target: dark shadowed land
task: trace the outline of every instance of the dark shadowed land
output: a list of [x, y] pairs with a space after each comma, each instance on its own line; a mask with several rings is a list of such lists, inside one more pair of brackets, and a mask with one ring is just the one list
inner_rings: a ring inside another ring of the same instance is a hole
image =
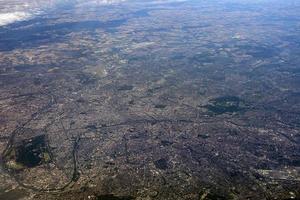
[[240, 0], [212, 1], [161, 1], [87, 2], [79, 1], [75, 3], [50, 1], [45, 5], [39, 1], [23, 6], [16, 0], [1, 7], [1, 14], [15, 9], [13, 14], [0, 15], [0, 79], [0, 199], [43, 199], [154, 200], [277, 200], [300, 199], [300, 24], [300, 3], [291, 0], [285, 1], [265, 0], [252, 2]]

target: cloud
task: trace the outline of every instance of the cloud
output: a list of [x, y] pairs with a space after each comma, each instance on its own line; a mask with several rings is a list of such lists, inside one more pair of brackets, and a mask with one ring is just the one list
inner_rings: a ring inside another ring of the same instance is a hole
[[30, 13], [26, 12], [19, 12], [21, 11], [17, 12], [3, 13], [0, 13], [0, 26], [9, 25], [7, 24], [13, 23], [19, 21], [26, 20], [30, 18], [31, 18], [32, 15]]
[[50, 8], [54, 8], [59, 5], [63, 4], [67, 4], [80, 6], [82, 4], [96, 4], [103, 5], [117, 3], [125, 1], [126, 0], [46, 0], [48, 1], [42, 0], [0, 0], [0, 26], [2, 26], [10, 24], [19, 21], [27, 20], [33, 17], [40, 12], [46, 11]]
[[[12, 23], [29, 19], [40, 13], [45, 12], [50, 8], [54, 8], [61, 4], [66, 4], [75, 5], [76, 8], [83, 8], [87, 6], [104, 5], [121, 3], [126, 1], [130, 2], [133, 0], [46, 0], [48, 1], [42, 0], [0, 0], [0, 4], [2, 4], [5, 6], [0, 7], [0, 26], [4, 26]], [[166, 3], [182, 1], [187, 1], [185, 0], [145, 0], [141, 1], [132, 1], [136, 3], [138, 2], [144, 4], [151, 3]]]

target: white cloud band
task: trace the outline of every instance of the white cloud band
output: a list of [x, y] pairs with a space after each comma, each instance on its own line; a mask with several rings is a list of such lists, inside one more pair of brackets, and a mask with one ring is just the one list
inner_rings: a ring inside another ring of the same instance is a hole
[[2, 26], [19, 21], [25, 20], [30, 18], [32, 15], [30, 13], [24, 12], [13, 12], [9, 13], [0, 13], [0, 26]]

